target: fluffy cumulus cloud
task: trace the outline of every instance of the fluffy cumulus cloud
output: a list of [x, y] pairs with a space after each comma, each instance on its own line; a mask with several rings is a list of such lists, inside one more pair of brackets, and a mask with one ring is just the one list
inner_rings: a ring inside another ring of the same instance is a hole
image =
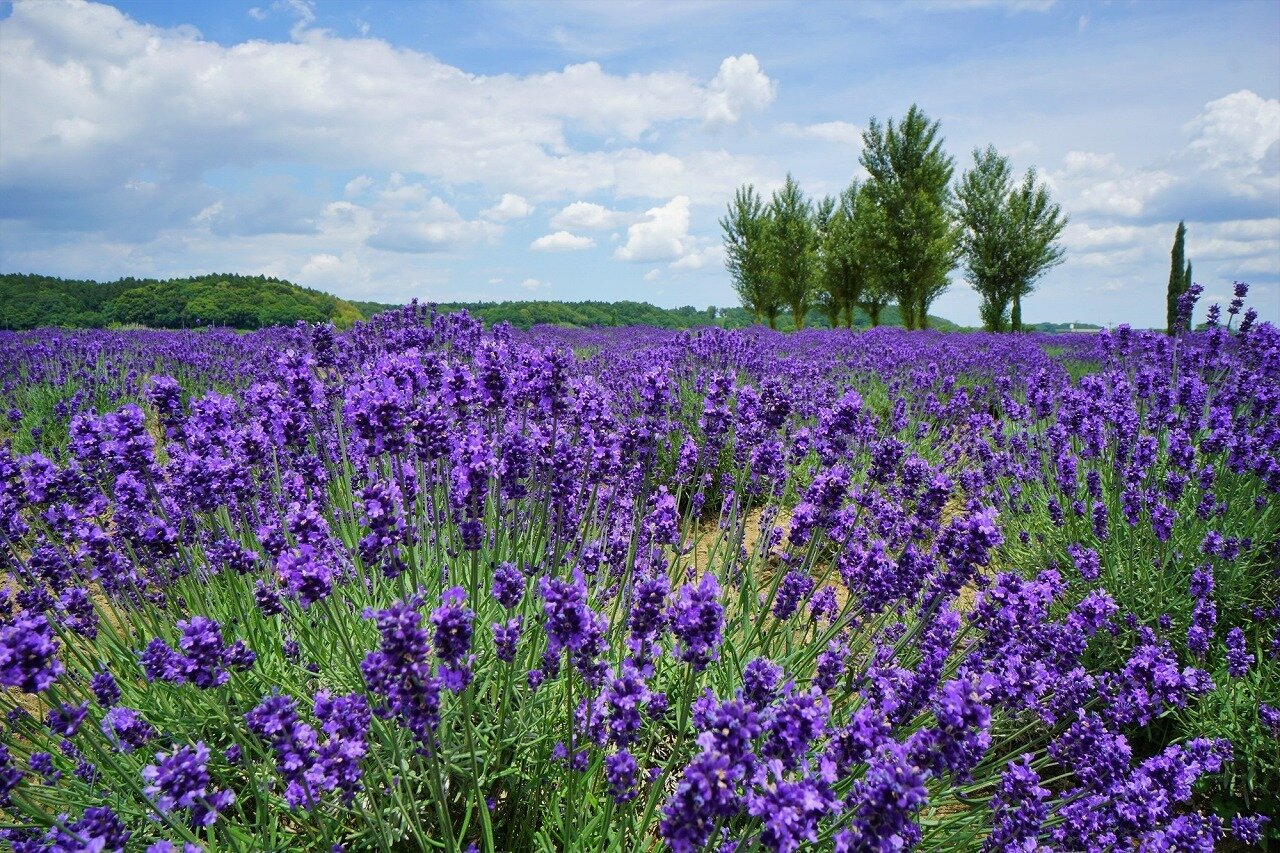
[[1201, 220], [1226, 222], [1239, 220], [1243, 214], [1266, 218], [1280, 214], [1280, 100], [1263, 98], [1251, 90], [1241, 90], [1210, 101], [1182, 128], [1187, 136], [1182, 146], [1149, 163], [1124, 163], [1113, 153], [1070, 151], [1059, 168], [1047, 172], [1052, 185], [1062, 194], [1065, 207], [1074, 214], [1093, 214], [1125, 221], [1151, 222], [1183, 219], [1193, 210]]
[[525, 218], [533, 212], [534, 206], [521, 196], [511, 193], [504, 193], [497, 204], [483, 212], [484, 217], [495, 221], [503, 222]]
[[568, 205], [552, 217], [550, 223], [553, 228], [580, 230], [607, 230], [615, 228], [627, 222], [632, 217], [624, 212], [610, 209], [596, 203], [577, 201]]
[[410, 254], [429, 254], [455, 252], [481, 241], [493, 242], [503, 235], [503, 226], [484, 219], [467, 219], [452, 205], [432, 192], [428, 185], [408, 179], [394, 172], [385, 183], [371, 182], [363, 191], [365, 197], [356, 202], [343, 200], [326, 205], [318, 218], [318, 230], [330, 244], [352, 243], [380, 251]]
[[538, 251], [572, 251], [588, 249], [595, 245], [595, 241], [591, 237], [577, 235], [561, 230], [535, 239], [531, 244], [531, 248]]
[[[644, 195], [644, 186], [627, 175], [643, 175], [655, 154], [633, 144], [655, 126], [683, 122], [733, 123], [772, 101], [773, 84], [753, 56], [729, 57], [709, 82], [676, 71], [612, 75], [595, 61], [527, 75], [474, 75], [426, 54], [370, 38], [342, 38], [300, 22], [293, 43], [250, 41], [228, 46], [205, 40], [189, 28], [165, 29], [138, 23], [112, 7], [73, 0], [18, 2], [1, 26], [6, 47], [0, 62], [6, 93], [0, 108], [6, 139], [0, 155], [0, 183], [12, 200], [59, 192], [120, 194], [142, 173], [153, 173], [162, 181], [193, 181], [209, 170], [244, 168], [275, 161], [343, 168], [411, 172], [459, 183], [471, 182], [537, 198], [627, 185], [628, 193]], [[582, 150], [568, 143], [571, 133], [626, 141], [617, 148]], [[503, 200], [494, 218], [520, 213], [519, 202]]]
[[763, 71], [756, 57], [750, 54], [724, 59], [717, 74], [710, 84], [705, 102], [704, 115], [708, 124], [717, 125], [736, 124], [747, 114], [761, 110], [772, 102], [776, 95], [776, 85]]
[[686, 196], [677, 196], [665, 205], [652, 208], [646, 211], [642, 220], [628, 227], [626, 242], [615, 250], [614, 255], [621, 260], [639, 263], [647, 263], [678, 260], [685, 255], [689, 247], [690, 199]]

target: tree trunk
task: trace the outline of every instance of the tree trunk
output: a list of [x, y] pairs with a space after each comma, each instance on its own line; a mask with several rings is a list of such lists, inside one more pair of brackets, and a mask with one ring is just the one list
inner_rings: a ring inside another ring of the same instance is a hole
[[882, 306], [878, 303], [874, 303], [869, 306], [868, 312], [870, 317], [872, 327], [879, 327], [881, 323], [880, 317], [881, 315]]
[[1013, 332], [1018, 332], [1022, 331], [1020, 300], [1020, 294], [1015, 292], [1012, 302], [1011, 317], [1010, 325]]
[[914, 330], [915, 326], [914, 306], [910, 300], [904, 300], [899, 302], [899, 307], [902, 323], [904, 328], [909, 331]]
[[793, 324], [795, 331], [803, 330], [805, 321], [805, 313], [802, 306], [794, 303], [791, 307], [793, 318]]

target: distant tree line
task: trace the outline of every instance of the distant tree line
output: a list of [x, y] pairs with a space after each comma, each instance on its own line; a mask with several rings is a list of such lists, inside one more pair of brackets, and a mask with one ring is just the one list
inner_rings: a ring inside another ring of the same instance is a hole
[[[179, 328], [211, 325], [249, 329], [306, 322], [333, 322], [342, 329], [381, 312], [400, 308], [398, 304], [345, 300], [274, 278], [221, 274], [163, 281], [128, 278], [106, 283], [21, 274], [0, 274], [0, 329], [19, 330], [48, 326], [87, 328], [132, 325], [156, 328]], [[436, 305], [441, 312], [466, 310], [491, 325], [504, 321], [524, 330], [540, 324], [583, 328], [637, 326], [679, 330], [713, 325], [728, 328], [747, 328], [756, 320], [747, 309], [686, 306], [668, 309], [641, 302], [579, 302], [523, 301], [515, 302], [455, 302]], [[832, 319], [816, 304], [810, 305], [804, 325], [817, 328], [844, 326], [848, 317]], [[880, 309], [876, 322], [894, 326], [903, 324], [895, 305]], [[872, 325], [872, 317], [859, 306], [853, 312], [851, 324], [859, 329]], [[930, 325], [936, 328], [958, 328], [944, 318], [930, 317]]]
[[961, 262], [967, 280], [980, 295], [983, 326], [991, 330], [1022, 330], [1021, 305], [1042, 275], [1064, 259], [1058, 239], [1068, 222], [1031, 169], [1016, 183], [1008, 160], [992, 147], [973, 151], [974, 164], [953, 187], [954, 159], [944, 152], [938, 126], [914, 104], [899, 124], [870, 119], [859, 160], [868, 175], [865, 181], [854, 181], [838, 196], [811, 202], [791, 175], [767, 201], [751, 184], [739, 188], [720, 223], [724, 233], [725, 262], [740, 300], [756, 321], [777, 328], [780, 316], [789, 312], [794, 328], [805, 328], [812, 306], [832, 325], [854, 326], [855, 310], [866, 314], [873, 325], [879, 325], [887, 307], [893, 305], [908, 330], [930, 327], [929, 307], [950, 286], [949, 274]]
[[108, 283], [21, 274], [0, 274], [0, 328], [17, 330], [48, 326], [92, 328], [116, 325], [136, 325], [154, 328], [178, 328], [210, 325], [252, 329], [299, 322], [332, 322], [342, 329], [365, 317], [354, 305], [329, 294], [305, 288], [272, 277], [219, 274], [167, 280], [127, 278]]
[[[436, 304], [437, 309], [443, 313], [465, 310], [489, 324], [507, 322], [518, 328], [528, 329], [536, 325], [554, 325], [579, 328], [641, 326], [678, 330], [710, 326], [732, 329], [748, 328], [756, 323], [750, 310], [738, 306], [697, 308], [692, 306], [668, 309], [641, 302], [622, 301], [618, 302], [586, 301], [579, 302], [515, 301], [511, 302], [453, 302]], [[810, 305], [804, 326], [811, 328], [844, 328], [844, 322], [832, 322], [815, 307]], [[356, 306], [368, 316], [399, 308], [395, 303], [355, 302]], [[902, 326], [896, 306], [888, 306], [881, 314], [881, 325]], [[854, 311], [853, 328], [865, 328], [871, 325], [870, 317], [860, 309]], [[951, 330], [960, 328], [944, 318], [930, 317], [931, 327]]]

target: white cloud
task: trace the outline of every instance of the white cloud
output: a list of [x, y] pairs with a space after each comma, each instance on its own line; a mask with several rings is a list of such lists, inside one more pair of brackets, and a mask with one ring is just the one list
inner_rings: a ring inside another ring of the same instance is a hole
[[1061, 194], [1064, 207], [1069, 213], [1093, 213], [1131, 218], [1139, 217], [1146, 211], [1148, 202], [1175, 183], [1176, 176], [1162, 169], [1128, 168], [1120, 164], [1113, 153], [1070, 151], [1063, 157], [1063, 166], [1060, 170], [1050, 171], [1045, 176], [1055, 191]]
[[[204, 173], [221, 168], [243, 169], [274, 162], [380, 172], [418, 173], [456, 186], [471, 183], [530, 198], [576, 196], [616, 187], [631, 196], [670, 197], [670, 186], [648, 187], [649, 174], [674, 171], [667, 157], [682, 162], [691, 175], [701, 171], [696, 149], [678, 159], [627, 145], [586, 151], [568, 142], [584, 133], [634, 143], [653, 128], [675, 122], [731, 124], [773, 100], [773, 85], [753, 56], [728, 57], [709, 83], [675, 72], [612, 74], [593, 62], [540, 74], [473, 75], [419, 51], [399, 48], [377, 38], [343, 38], [313, 27], [309, 3], [288, 3], [286, 11], [298, 17], [294, 43], [254, 41], [228, 46], [205, 40], [191, 28], [164, 28], [138, 23], [111, 6], [68, 0], [17, 2], [0, 26], [6, 48], [0, 55], [0, 75], [7, 91], [23, 95], [0, 98], [0, 124], [6, 131], [0, 154], [0, 186], [18, 200], [66, 193], [119, 195], [120, 188], [146, 170], [170, 181], [198, 182]], [[746, 163], [721, 152], [717, 183]], [[64, 218], [68, 211], [46, 203], [43, 214], [50, 222]], [[208, 205], [209, 198], [191, 199], [186, 218]]]
[[355, 288], [361, 288], [369, 283], [371, 276], [369, 271], [354, 253], [345, 253], [341, 256], [328, 253], [313, 254], [303, 263], [298, 276], [298, 284], [330, 292], [350, 292]]
[[671, 268], [675, 270], [698, 270], [714, 264], [723, 258], [723, 247], [717, 243], [700, 248], [686, 248], [686, 254], [670, 264]]
[[528, 201], [521, 196], [511, 193], [504, 193], [498, 204], [484, 211], [482, 215], [489, 219], [501, 222], [524, 218], [531, 214], [535, 208]]
[[646, 281], [654, 281], [660, 278], [662, 275], [661, 269], [655, 268], [647, 272], [642, 278]]
[[374, 183], [373, 179], [366, 175], [360, 175], [347, 182], [344, 188], [344, 194], [349, 197], [358, 196], [371, 187]]
[[582, 250], [594, 247], [595, 241], [589, 237], [577, 235], [562, 230], [535, 239], [529, 246], [533, 249], [539, 251], [573, 251]]
[[1205, 104], [1204, 110], [1185, 127], [1195, 134], [1188, 148], [1198, 154], [1202, 166], [1221, 173], [1235, 193], [1247, 196], [1267, 195], [1274, 198], [1280, 188], [1280, 100], [1263, 98], [1250, 90], [1241, 90]]
[[583, 201], [577, 201], [565, 207], [550, 220], [551, 227], [559, 229], [594, 230], [607, 230], [623, 224], [630, 218], [629, 214], [619, 211], [611, 210], [601, 205]]
[[486, 235], [479, 223], [455, 222], [436, 222], [408, 219], [391, 221], [382, 226], [365, 241], [369, 247], [386, 251], [414, 254], [423, 254], [453, 251]]
[[628, 227], [626, 243], [615, 250], [614, 256], [620, 260], [648, 263], [662, 261], [673, 261], [685, 255], [690, 221], [690, 199], [686, 196], [677, 196], [665, 205], [648, 209], [643, 220]]
[[704, 116], [706, 123], [710, 125], [726, 125], [738, 123], [747, 113], [762, 110], [772, 102], [776, 95], [776, 86], [762, 70], [757, 58], [750, 53], [735, 57], [728, 57], [723, 60], [716, 76], [708, 87]]
[[1207, 103], [1203, 112], [1188, 125], [1196, 132], [1196, 138], [1191, 144], [1191, 148], [1206, 151], [1214, 162], [1229, 162], [1235, 160], [1260, 161], [1280, 138], [1280, 100], [1263, 98], [1249, 90], [1242, 90]]
[[411, 254], [449, 252], [486, 238], [492, 239], [501, 235], [502, 227], [482, 220], [467, 221], [448, 203], [434, 196], [421, 201], [426, 189], [421, 184], [407, 184], [394, 175], [390, 186], [377, 194], [382, 206], [373, 211], [374, 227], [363, 242], [370, 248]]
[[861, 147], [862, 128], [849, 122], [841, 121], [830, 121], [806, 125], [799, 125], [789, 122], [778, 125], [779, 131], [788, 136], [816, 139], [836, 144], [846, 144]]
[[530, 291], [535, 291], [549, 287], [549, 283], [531, 277], [523, 280], [520, 285], [523, 288]]

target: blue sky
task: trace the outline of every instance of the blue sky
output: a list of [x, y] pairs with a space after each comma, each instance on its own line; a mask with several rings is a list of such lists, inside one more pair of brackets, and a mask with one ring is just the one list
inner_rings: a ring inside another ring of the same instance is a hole
[[[272, 274], [351, 298], [380, 300], [637, 299], [668, 306], [735, 304], [721, 255], [718, 219], [735, 186], [749, 182], [769, 191], [791, 170], [811, 195], [835, 193], [858, 174], [859, 135], [870, 117], [899, 117], [913, 101], [939, 121], [960, 173], [975, 146], [996, 145], [1020, 170], [1034, 165], [1068, 215], [1067, 262], [1047, 276], [1024, 308], [1026, 319], [1162, 325], [1169, 248], [1178, 219], [1189, 223], [1188, 252], [1208, 296], [1226, 300], [1234, 279], [1252, 282], [1251, 300], [1265, 319], [1280, 320], [1280, 3], [1073, 2], [684, 2], [436, 3], [279, 1], [191, 3], [0, 2], [0, 269], [102, 279], [227, 271]], [[958, 269], [933, 312], [962, 323], [977, 323], [977, 300]]]

